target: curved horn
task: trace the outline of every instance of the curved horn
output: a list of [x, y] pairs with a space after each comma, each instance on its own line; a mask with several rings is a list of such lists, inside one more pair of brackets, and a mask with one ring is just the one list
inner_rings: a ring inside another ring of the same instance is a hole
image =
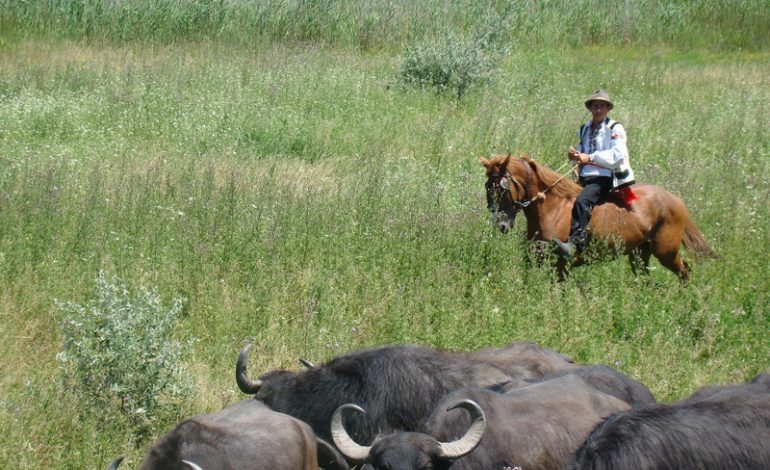
[[299, 358], [299, 361], [308, 369], [312, 369], [316, 367], [313, 363], [303, 358]]
[[124, 458], [123, 456], [117, 458], [108, 466], [106, 470], [117, 470]]
[[189, 466], [192, 470], [203, 470], [200, 466], [193, 462], [186, 460], [182, 460], [182, 462]]
[[465, 399], [454, 403], [446, 409], [447, 412], [457, 408], [463, 408], [470, 412], [472, 421], [470, 426], [463, 437], [455, 441], [448, 443], [440, 443], [440, 458], [449, 459], [455, 459], [463, 456], [471, 452], [477, 445], [480, 441], [485, 431], [486, 423], [484, 412], [477, 403], [469, 399]]
[[358, 463], [362, 463], [368, 461], [371, 446], [362, 446], [355, 442], [349, 435], [345, 429], [343, 423], [343, 418], [348, 417], [353, 410], [362, 413], [366, 413], [362, 408], [354, 404], [344, 404], [339, 407], [333, 415], [331, 425], [331, 432], [332, 438], [337, 447], [344, 456], [353, 461]]
[[261, 380], [254, 381], [249, 378], [246, 365], [248, 357], [248, 352], [251, 347], [251, 344], [247, 344], [241, 351], [238, 357], [236, 365], [236, 381], [239, 388], [243, 393], [250, 394], [256, 394], [263, 384]]

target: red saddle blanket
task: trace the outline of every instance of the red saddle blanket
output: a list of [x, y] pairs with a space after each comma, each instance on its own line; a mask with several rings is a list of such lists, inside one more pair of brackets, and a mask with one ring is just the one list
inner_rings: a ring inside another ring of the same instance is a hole
[[639, 198], [634, 192], [630, 186], [625, 186], [617, 189], [613, 189], [610, 194], [615, 196], [611, 198], [614, 202], [619, 203], [628, 208], [632, 207], [634, 201], [638, 200]]

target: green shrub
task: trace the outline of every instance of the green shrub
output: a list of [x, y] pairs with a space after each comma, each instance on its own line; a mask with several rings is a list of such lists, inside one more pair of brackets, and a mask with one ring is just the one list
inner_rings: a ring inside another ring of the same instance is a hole
[[512, 18], [509, 11], [499, 12], [489, 7], [483, 14], [465, 39], [453, 34], [448, 35], [440, 41], [406, 49], [397, 79], [403, 84], [433, 87], [442, 92], [446, 91], [460, 98], [472, 87], [489, 82], [495, 69], [494, 64], [497, 58], [508, 53], [510, 49], [506, 45], [506, 31], [510, 30]]
[[164, 308], [154, 290], [142, 288], [132, 293], [115, 278], [107, 279], [101, 271], [96, 281], [96, 298], [84, 306], [71, 302], [56, 302], [63, 315], [61, 326], [64, 338], [64, 349], [58, 356], [62, 368], [64, 383], [81, 398], [103, 410], [115, 409], [116, 403], [122, 413], [136, 418], [151, 420], [156, 412], [162, 411], [164, 397], [182, 397], [191, 389], [181, 373], [180, 360], [183, 351], [187, 345], [172, 339], [183, 299], [175, 299], [169, 308]]
[[406, 85], [430, 86], [442, 92], [448, 92], [453, 94], [458, 98], [462, 97], [471, 87], [485, 83], [490, 80], [492, 71], [492, 62], [487, 52], [478, 41], [463, 40], [451, 35], [444, 40], [437, 43], [407, 48], [398, 75], [398, 81]]

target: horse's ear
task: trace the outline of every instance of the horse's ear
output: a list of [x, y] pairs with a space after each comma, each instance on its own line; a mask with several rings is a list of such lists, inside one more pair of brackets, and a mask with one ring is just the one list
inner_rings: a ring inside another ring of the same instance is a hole
[[484, 167], [489, 168], [490, 168], [491, 164], [490, 160], [480, 155], [479, 160]]
[[508, 154], [505, 159], [503, 163], [503, 167], [507, 167], [510, 161], [512, 155], [510, 154], [512, 153], [508, 153]]

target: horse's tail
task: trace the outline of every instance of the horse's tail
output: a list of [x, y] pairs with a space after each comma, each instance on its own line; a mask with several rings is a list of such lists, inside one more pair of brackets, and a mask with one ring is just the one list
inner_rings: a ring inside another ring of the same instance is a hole
[[682, 242], [687, 251], [697, 258], [705, 258], [716, 259], [720, 257], [717, 254], [709, 245], [703, 237], [691, 218], [688, 213], [685, 223], [685, 228], [684, 237]]

